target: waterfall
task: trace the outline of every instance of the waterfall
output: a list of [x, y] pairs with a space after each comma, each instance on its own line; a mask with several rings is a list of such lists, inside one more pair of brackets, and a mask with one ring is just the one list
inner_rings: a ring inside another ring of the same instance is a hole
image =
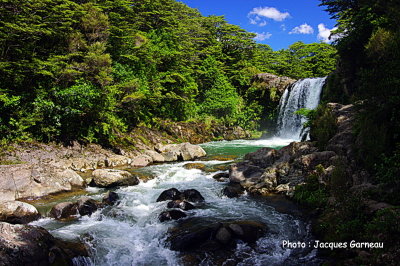
[[303, 117], [294, 113], [296, 111], [302, 108], [310, 109], [314, 109], [318, 106], [322, 89], [326, 79], [326, 77], [321, 78], [308, 78], [300, 80], [287, 88], [281, 98], [279, 105], [279, 111], [277, 125], [277, 137], [297, 140], [301, 140], [304, 135], [308, 134], [308, 132], [304, 132], [303, 125], [307, 120]]

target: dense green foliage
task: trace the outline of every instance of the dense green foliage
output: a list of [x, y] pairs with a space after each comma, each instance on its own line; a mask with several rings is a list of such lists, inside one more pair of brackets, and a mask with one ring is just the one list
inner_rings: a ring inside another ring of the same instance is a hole
[[32, 138], [43, 141], [70, 141], [74, 139], [108, 143], [117, 135], [140, 124], [151, 125], [158, 119], [181, 121], [192, 119], [217, 119], [227, 124], [241, 125], [248, 128], [256, 128], [262, 112], [262, 96], [256, 101], [251, 101], [246, 97], [251, 78], [256, 73], [267, 72], [299, 78], [310, 76], [325, 76], [335, 67], [335, 49], [326, 44], [311, 44], [295, 43], [288, 49], [275, 52], [267, 45], [257, 44], [253, 39], [255, 35], [225, 21], [223, 17], [214, 16], [204, 17], [196, 10], [174, 0], [119, 0], [81, 1], [39, 0], [31, 1], [0, 0], [0, 139]]
[[[338, 101], [342, 103], [354, 103], [358, 108], [358, 115], [353, 126], [356, 139], [354, 146], [357, 154], [346, 154], [354, 162], [353, 166], [369, 173], [362, 182], [369, 182], [371, 186], [359, 187], [351, 172], [346, 171], [346, 164], [339, 161], [335, 162], [335, 171], [331, 176], [327, 187], [330, 200], [317, 215], [316, 231], [322, 240], [334, 242], [355, 240], [370, 242], [375, 241], [384, 243], [384, 249], [363, 249], [369, 253], [368, 257], [359, 256], [339, 250], [328, 251], [334, 260], [347, 260], [344, 264], [377, 264], [394, 265], [398, 264], [400, 245], [399, 207], [400, 203], [400, 163], [400, 125], [399, 121], [400, 87], [400, 2], [392, 0], [387, 1], [381, 0], [364, 1], [360, 0], [321, 0], [322, 4], [332, 16], [338, 20], [338, 31], [340, 38], [334, 42], [339, 55], [337, 70], [329, 77], [323, 97], [324, 101]], [[311, 115], [311, 133], [319, 144], [324, 144], [334, 130], [327, 107], [321, 106]], [[295, 197], [301, 202], [308, 205], [310, 196], [304, 198], [303, 195], [319, 195], [316, 186], [307, 185], [300, 188], [300, 194]], [[325, 201], [326, 197], [320, 196], [319, 199], [311, 198], [315, 201]]]
[[339, 55], [339, 62], [337, 71], [330, 79], [328, 91], [325, 95], [325, 100], [339, 100], [347, 102], [351, 101], [359, 104], [362, 111], [358, 119], [357, 128], [359, 148], [359, 156], [368, 168], [372, 169], [375, 163], [383, 153], [390, 154], [400, 140], [400, 124], [398, 118], [400, 114], [398, 106], [400, 102], [400, 32], [399, 26], [400, 18], [400, 3], [396, 1], [373, 0], [369, 1], [322, 0], [322, 5], [326, 7], [332, 16], [338, 19], [338, 33], [342, 36], [336, 43]]

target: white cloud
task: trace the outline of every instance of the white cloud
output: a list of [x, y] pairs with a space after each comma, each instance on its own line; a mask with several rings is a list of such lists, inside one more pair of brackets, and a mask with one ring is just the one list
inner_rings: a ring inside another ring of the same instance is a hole
[[253, 8], [253, 10], [248, 14], [249, 16], [254, 15], [264, 17], [275, 20], [276, 21], [282, 21], [291, 16], [290, 15], [288, 12], [281, 12], [277, 9], [273, 7], [259, 7], [257, 8]]
[[268, 22], [264, 21], [258, 24], [261, 28], [262, 27], [267, 25], [267, 23]]
[[281, 26], [280, 27], [282, 31], [286, 31], [286, 25], [285, 24], [281, 24]]
[[339, 38], [339, 36], [335, 35], [331, 35], [331, 32], [337, 29], [337, 27], [331, 28], [333, 29], [329, 29], [322, 23], [321, 22], [318, 26], [318, 31], [319, 31], [318, 35], [318, 39], [326, 43], [329, 43]]
[[268, 33], [263, 32], [261, 33], [256, 33], [256, 37], [254, 37], [254, 40], [259, 41], [263, 41], [270, 38], [272, 35], [271, 33], [267, 32]]
[[306, 23], [303, 24], [292, 29], [289, 33], [290, 34], [312, 34], [314, 33], [314, 29], [309, 25]]

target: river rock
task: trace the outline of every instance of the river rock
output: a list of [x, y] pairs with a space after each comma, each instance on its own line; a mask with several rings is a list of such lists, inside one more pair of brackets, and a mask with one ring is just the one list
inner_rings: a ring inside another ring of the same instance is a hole
[[136, 167], [144, 167], [152, 163], [153, 161], [152, 157], [151, 157], [147, 155], [143, 154], [132, 158], [131, 162], [131, 166]]
[[195, 206], [188, 202], [183, 200], [176, 200], [168, 202], [167, 207], [170, 208], [177, 208], [187, 211], [185, 210], [190, 210], [195, 208]]
[[159, 221], [162, 222], [172, 220], [177, 220], [183, 218], [187, 216], [183, 211], [177, 210], [170, 210], [162, 212], [159, 216]]
[[227, 186], [222, 190], [222, 194], [228, 197], [229, 198], [233, 198], [238, 197], [243, 194], [244, 194], [244, 190], [240, 184], [231, 184]]
[[111, 169], [98, 169], [92, 172], [93, 179], [92, 182], [93, 184], [99, 187], [106, 187], [125, 186], [136, 185], [139, 183], [139, 179], [135, 176], [127, 171]]
[[229, 170], [229, 179], [231, 183], [239, 183], [244, 181], [248, 178], [260, 178], [264, 171], [263, 169], [257, 166], [252, 165], [246, 162], [242, 162], [238, 163], [232, 164]]
[[156, 202], [158, 202], [170, 200], [179, 200], [181, 197], [181, 193], [178, 189], [174, 188], [173, 188], [166, 190], [161, 193], [157, 199]]
[[149, 150], [147, 150], [143, 153], [146, 155], [151, 157], [153, 161], [153, 162], [158, 163], [166, 162], [165, 161], [164, 156], [159, 153], [155, 151]]
[[222, 243], [223, 244], [227, 244], [231, 241], [232, 237], [232, 235], [230, 231], [226, 228], [225, 227], [221, 227], [217, 232], [215, 236], [216, 240]]
[[120, 198], [118, 194], [115, 192], [110, 191], [103, 197], [102, 202], [103, 203], [110, 206], [114, 205], [118, 203]]
[[119, 155], [113, 155], [111, 156], [106, 158], [105, 161], [105, 167], [115, 167], [128, 165], [131, 163], [131, 159], [125, 156]]
[[249, 244], [253, 244], [266, 233], [267, 229], [265, 224], [255, 221], [237, 221], [229, 222], [211, 223], [204, 218], [192, 218], [186, 219], [181, 222], [178, 221], [178, 226], [170, 230], [168, 240], [171, 244], [171, 249], [178, 251], [189, 251], [194, 252], [197, 254], [204, 252], [218, 252], [223, 249], [234, 249], [238, 240], [242, 241]]
[[60, 168], [47, 164], [44, 163], [40, 164], [26, 164], [4, 165], [0, 165], [0, 200], [13, 200], [17, 199], [41, 197], [50, 194], [65, 191], [71, 191], [75, 187], [83, 187], [84, 185], [83, 179], [71, 169]]
[[67, 219], [77, 215], [78, 213], [78, 205], [77, 203], [67, 202], [61, 202], [63, 203], [59, 203], [52, 207], [52, 208], [49, 214], [51, 215], [49, 216], [59, 220], [60, 219]]
[[175, 160], [182, 161], [191, 160], [206, 156], [206, 153], [203, 148], [197, 145], [189, 144], [191, 143], [182, 143], [180, 144], [174, 144], [162, 145], [160, 144], [155, 147], [157, 151], [161, 153], [164, 157], [165, 161], [177, 161]]
[[27, 203], [18, 201], [0, 201], [0, 221], [15, 224], [24, 224], [39, 219], [40, 215], [35, 207]]
[[224, 182], [229, 179], [229, 174], [224, 172], [225, 173], [218, 173], [214, 175], [213, 174], [213, 179], [214, 179], [219, 182]]
[[188, 200], [186, 201], [197, 203], [202, 202], [205, 200], [203, 196], [200, 193], [200, 192], [194, 189], [186, 189], [188, 190], [184, 190], [180, 195], [182, 200]]
[[93, 199], [87, 197], [83, 197], [79, 199], [77, 203], [77, 206], [79, 213], [81, 216], [90, 215], [96, 211], [100, 205], [101, 204]]
[[183, 166], [186, 169], [194, 169], [205, 170], [206, 166], [205, 164], [201, 163], [188, 163]]
[[88, 256], [87, 248], [84, 248], [79, 250], [65, 244], [65, 242], [55, 239], [52, 235], [43, 228], [26, 225], [13, 225], [8, 223], [0, 222], [0, 265], [73, 265], [72, 257], [84, 256]]

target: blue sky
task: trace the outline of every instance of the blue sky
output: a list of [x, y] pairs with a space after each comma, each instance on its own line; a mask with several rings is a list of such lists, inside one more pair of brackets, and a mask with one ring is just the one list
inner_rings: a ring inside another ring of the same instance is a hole
[[268, 44], [275, 50], [286, 48], [291, 44], [297, 41], [302, 41], [306, 43], [319, 42], [329, 42], [330, 31], [334, 28], [336, 21], [332, 20], [327, 12], [323, 11], [324, 8], [318, 6], [320, 0], [179, 0], [193, 8], [197, 8], [204, 16], [213, 15], [224, 15], [228, 23], [239, 25], [246, 30], [257, 34], [256, 40], [260, 43]]

